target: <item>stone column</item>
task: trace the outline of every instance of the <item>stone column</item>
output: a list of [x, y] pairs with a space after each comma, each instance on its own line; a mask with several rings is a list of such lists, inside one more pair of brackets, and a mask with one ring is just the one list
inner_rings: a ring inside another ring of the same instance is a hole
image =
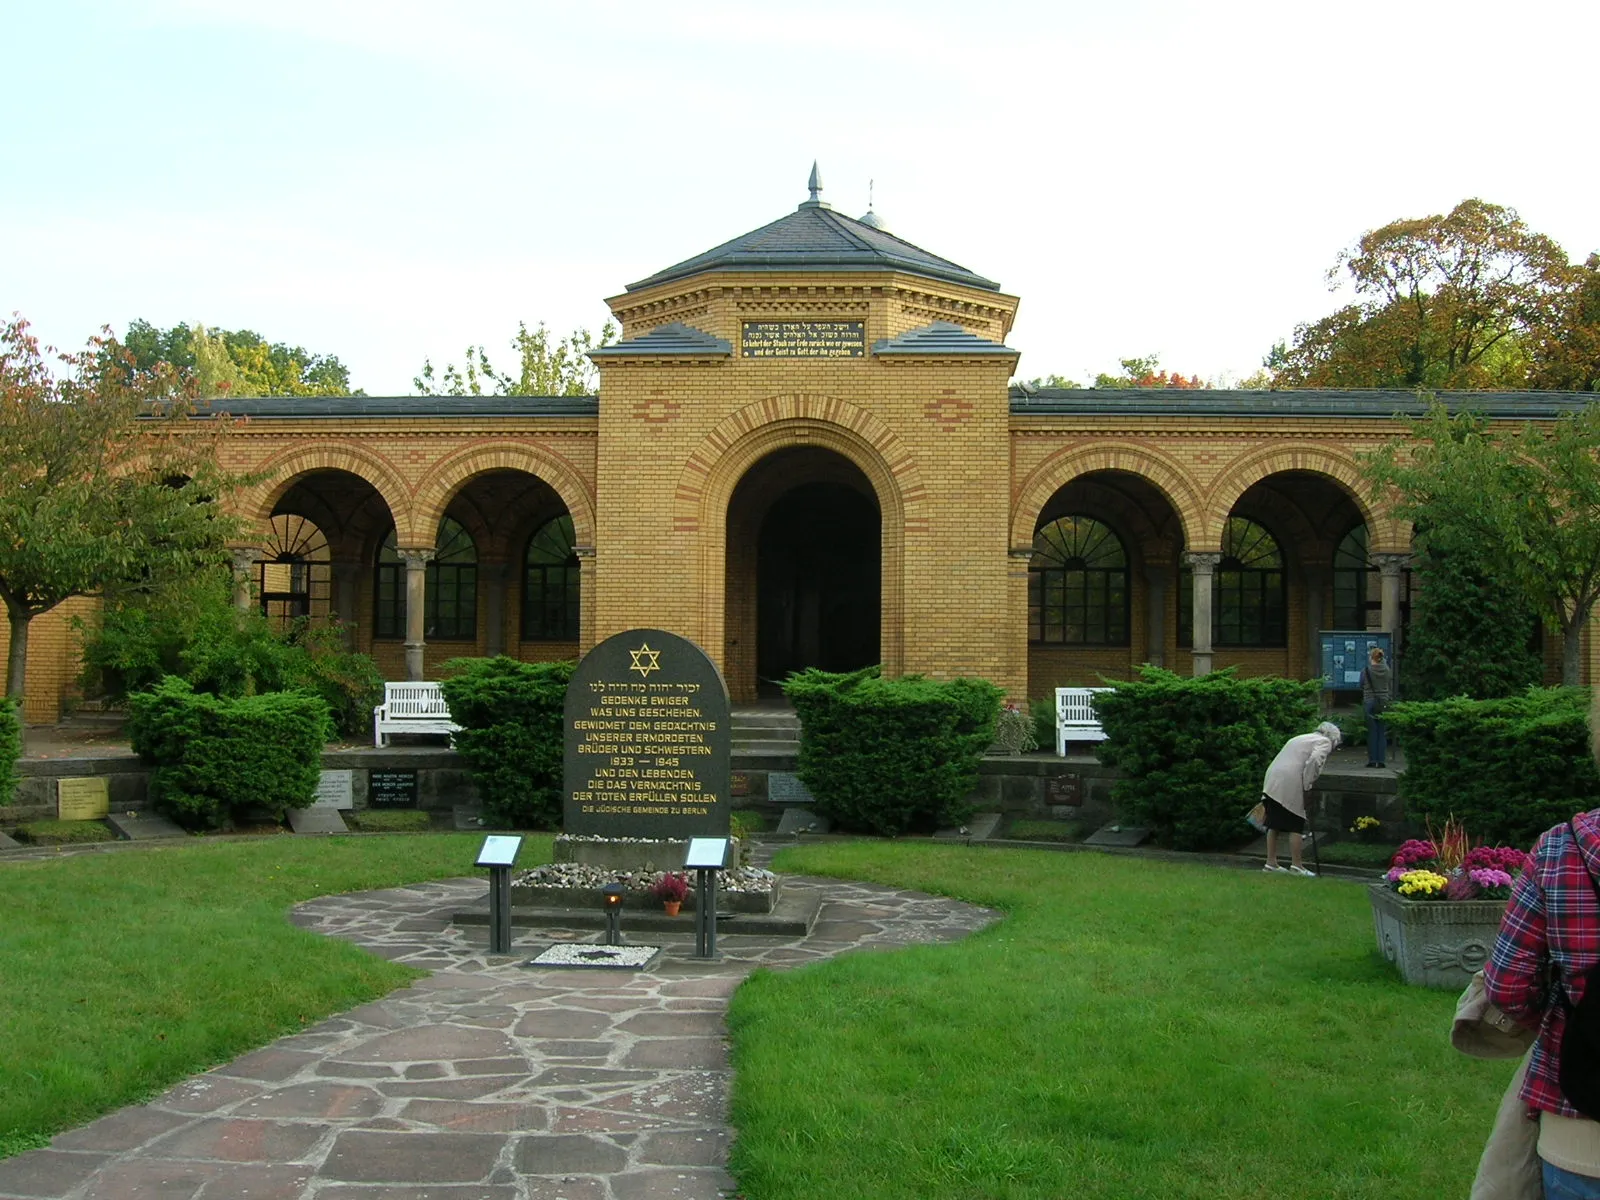
[[1319, 632], [1325, 621], [1325, 596], [1329, 580], [1329, 571], [1319, 565], [1305, 568], [1304, 576], [1307, 591], [1305, 609], [1307, 623], [1306, 640], [1309, 666], [1304, 678], [1317, 678], [1320, 672], [1320, 645]]
[[408, 681], [422, 681], [425, 677], [425, 604], [426, 568], [434, 553], [431, 548], [418, 550], [400, 549], [398, 553], [406, 568], [405, 662]]
[[1146, 593], [1146, 634], [1147, 644], [1145, 661], [1154, 666], [1164, 666], [1165, 592], [1170, 568], [1165, 563], [1147, 565], [1145, 571]]
[[255, 600], [255, 568], [262, 556], [261, 550], [253, 547], [237, 547], [232, 549], [234, 584], [233, 598], [235, 607], [242, 612], [250, 611]]
[[597, 639], [595, 635], [597, 601], [595, 584], [596, 576], [595, 563], [596, 551], [594, 546], [580, 545], [573, 548], [578, 559], [580, 572], [580, 599], [579, 658], [595, 645]]
[[502, 562], [489, 564], [479, 569], [484, 573], [488, 585], [486, 596], [486, 624], [485, 654], [491, 657], [503, 654], [506, 647], [505, 624], [505, 590], [509, 570], [507, 564]]
[[1030, 637], [1028, 606], [1029, 573], [1035, 548], [1030, 544], [1025, 546], [1013, 546], [1008, 549], [1007, 576], [1007, 617], [1005, 636], [1012, 667], [1011, 673], [1013, 693], [1006, 698], [1026, 707], [1031, 684], [1029, 659]]
[[1193, 591], [1192, 653], [1194, 677], [1208, 674], [1212, 669], [1212, 582], [1215, 569], [1220, 563], [1223, 555], [1219, 552], [1186, 552], [1184, 561], [1192, 569]]
[[1381, 629], [1391, 635], [1391, 662], [1400, 651], [1400, 613], [1402, 573], [1410, 555], [1397, 553], [1379, 553], [1370, 555], [1371, 560], [1378, 566], [1380, 573]]

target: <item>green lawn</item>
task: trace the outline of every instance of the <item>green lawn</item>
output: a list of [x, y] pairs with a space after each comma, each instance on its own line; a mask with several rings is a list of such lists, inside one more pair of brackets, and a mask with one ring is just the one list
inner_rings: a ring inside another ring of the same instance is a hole
[[[112, 1108], [145, 1098], [194, 1073], [396, 988], [419, 974], [340, 942], [294, 928], [285, 919], [291, 905], [318, 896], [477, 873], [472, 865], [480, 834], [446, 834], [377, 838], [263, 837], [257, 841], [187, 843], [0, 866], [0, 1156], [18, 1152]], [[548, 839], [532, 838], [523, 851], [529, 862], [549, 858]]]
[[758, 973], [736, 994], [730, 1016], [735, 1059], [733, 1168], [750, 1200], [1023, 1200], [1125, 1200], [1130, 1197], [1372, 1197], [1464, 1195], [1512, 1064], [1467, 1059], [1447, 1045], [1455, 996], [1404, 986], [1375, 952], [1368, 901], [1361, 885], [1114, 857], [888, 843], [819, 844], [782, 855], [784, 870], [859, 877], [949, 894], [1009, 910], [1008, 921], [962, 943], [850, 956], [800, 971]]

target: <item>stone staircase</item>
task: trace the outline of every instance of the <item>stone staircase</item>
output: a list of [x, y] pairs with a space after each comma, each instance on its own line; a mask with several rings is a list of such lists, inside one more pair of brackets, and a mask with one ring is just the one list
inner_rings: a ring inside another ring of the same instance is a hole
[[731, 714], [731, 752], [734, 757], [795, 757], [799, 752], [800, 722], [797, 714], [790, 708], [765, 706], [734, 708]]

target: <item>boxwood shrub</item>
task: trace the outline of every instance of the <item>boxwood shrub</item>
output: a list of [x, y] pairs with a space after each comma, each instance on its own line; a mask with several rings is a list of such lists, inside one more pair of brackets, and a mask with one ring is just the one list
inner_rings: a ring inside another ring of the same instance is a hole
[[1159, 843], [1183, 850], [1207, 850], [1235, 845], [1250, 832], [1241, 818], [1259, 799], [1265, 770], [1286, 739], [1315, 728], [1320, 680], [1300, 681], [1276, 677], [1238, 678], [1233, 667], [1191, 678], [1146, 665], [1136, 680], [1115, 683], [1112, 690], [1093, 697], [1107, 739], [1098, 746], [1099, 759], [1120, 771], [1111, 793], [1117, 810], [1126, 820], [1150, 827]]
[[22, 719], [17, 705], [10, 697], [0, 697], [0, 807], [10, 803], [16, 784], [16, 765], [23, 752]]
[[154, 768], [148, 781], [151, 805], [188, 830], [220, 829], [250, 811], [264, 810], [281, 822], [289, 809], [307, 807], [315, 798], [323, 748], [334, 732], [326, 703], [318, 696], [292, 690], [235, 698], [195, 692], [186, 681], [170, 677], [152, 690], [130, 696], [128, 730], [133, 750]]
[[843, 829], [891, 836], [958, 824], [973, 812], [968, 799], [976, 785], [979, 763], [992, 742], [1003, 693], [982, 679], [956, 679], [942, 684], [915, 675], [887, 681], [875, 667], [840, 675], [812, 669], [791, 676], [784, 687], [802, 722], [798, 775], [817, 800], [817, 810]]
[[447, 663], [440, 686], [453, 720], [463, 728], [454, 738], [455, 748], [466, 762], [483, 803], [486, 817], [494, 824], [527, 829], [558, 829], [562, 815], [564, 699], [575, 666], [573, 662], [525, 663], [503, 656], [491, 658], [463, 658]]
[[1443, 700], [1398, 702], [1387, 709], [1384, 720], [1404, 737], [1406, 768], [1399, 776], [1399, 793], [1410, 820], [1438, 825], [1453, 813], [1474, 839], [1527, 847], [1546, 829], [1600, 803], [1600, 778], [1591, 755], [1586, 715], [1590, 699], [1587, 688], [1531, 688], [1516, 696], [1484, 700], [1457, 697]]

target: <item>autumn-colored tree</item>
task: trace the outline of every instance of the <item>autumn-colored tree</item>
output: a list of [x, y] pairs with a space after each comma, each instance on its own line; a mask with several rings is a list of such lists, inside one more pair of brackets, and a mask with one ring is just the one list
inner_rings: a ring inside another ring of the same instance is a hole
[[1453, 415], [1435, 399], [1424, 417], [1406, 422], [1409, 435], [1386, 444], [1364, 461], [1375, 501], [1415, 525], [1415, 542], [1423, 553], [1475, 564], [1473, 575], [1518, 589], [1548, 628], [1563, 634], [1563, 682], [1576, 687], [1580, 681], [1581, 635], [1600, 592], [1600, 403], [1544, 426], [1531, 422], [1493, 422], [1471, 411]]
[[132, 321], [120, 346], [130, 355], [135, 369], [149, 371], [162, 361], [194, 374], [200, 397], [351, 395], [348, 368], [335, 356], [310, 353], [303, 347], [269, 342], [251, 330], [227, 330], [180, 323], [164, 331], [143, 320]]
[[1571, 269], [1567, 287], [1559, 298], [1552, 321], [1540, 331], [1531, 348], [1530, 386], [1543, 390], [1600, 391], [1600, 254], [1590, 254], [1585, 263]]
[[1209, 385], [1197, 375], [1185, 378], [1179, 373], [1170, 373], [1160, 368], [1158, 355], [1152, 354], [1148, 356], [1118, 360], [1123, 369], [1122, 375], [1097, 374], [1094, 384], [1095, 388], [1129, 389], [1134, 388], [1159, 388], [1200, 389]]
[[[105, 333], [75, 355], [42, 350], [19, 315], [0, 327], [0, 592], [10, 625], [6, 694], [20, 699], [24, 692], [29, 629], [32, 619], [76, 595], [105, 595], [170, 586], [204, 565], [228, 560], [227, 541], [238, 533], [239, 522], [221, 510], [224, 499], [242, 480], [220, 468], [215, 449], [229, 427], [226, 419], [188, 420], [195, 407], [193, 378], [163, 360], [141, 369], [130, 352]], [[62, 374], [53, 373], [46, 355], [57, 357]]]
[[516, 373], [500, 372], [491, 365], [484, 345], [468, 346], [464, 354], [465, 367], [448, 364], [437, 375], [430, 359], [425, 361], [421, 373], [412, 381], [419, 394], [429, 396], [506, 395], [578, 396], [595, 394], [599, 378], [587, 353], [616, 340], [617, 328], [608, 321], [597, 336], [582, 326], [563, 339], [555, 340], [542, 321], [532, 332], [522, 321], [510, 344], [519, 357]]
[[1527, 386], [1530, 350], [1546, 335], [1572, 282], [1572, 267], [1560, 246], [1547, 236], [1530, 230], [1513, 209], [1469, 198], [1446, 214], [1399, 220], [1364, 234], [1354, 247], [1342, 252], [1329, 274], [1330, 286], [1352, 285], [1359, 300], [1321, 320], [1297, 326], [1292, 344], [1277, 347], [1268, 360], [1278, 387], [1515, 388]]

